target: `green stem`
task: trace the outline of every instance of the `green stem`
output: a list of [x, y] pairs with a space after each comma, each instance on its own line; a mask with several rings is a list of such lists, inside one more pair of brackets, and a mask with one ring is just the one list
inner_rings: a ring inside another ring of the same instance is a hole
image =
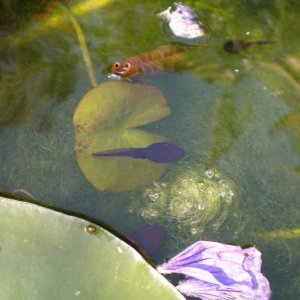
[[66, 13], [70, 20], [76, 32], [79, 43], [83, 58], [92, 87], [96, 87], [97, 85], [96, 77], [93, 68], [91, 60], [87, 46], [86, 40], [79, 24], [76, 19], [72, 13], [67, 7], [62, 4], [58, 3], [57, 5]]

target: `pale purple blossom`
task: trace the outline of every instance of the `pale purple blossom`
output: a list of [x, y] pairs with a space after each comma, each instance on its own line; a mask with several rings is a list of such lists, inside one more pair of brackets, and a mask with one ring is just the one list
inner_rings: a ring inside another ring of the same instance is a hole
[[187, 276], [186, 280], [179, 283], [177, 287], [179, 291], [188, 296], [196, 297], [205, 300], [266, 300], [270, 299], [271, 291], [268, 281], [261, 272], [261, 253], [254, 247], [243, 249], [239, 246], [228, 245], [220, 243], [207, 241], [198, 241], [177, 255], [168, 262], [158, 267], [158, 271], [163, 274], [168, 274], [175, 273]]

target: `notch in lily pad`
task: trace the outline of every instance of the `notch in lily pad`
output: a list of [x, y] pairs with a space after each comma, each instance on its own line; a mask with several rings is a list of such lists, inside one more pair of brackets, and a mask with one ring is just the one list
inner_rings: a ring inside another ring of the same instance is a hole
[[85, 177], [97, 188], [101, 190], [122, 191], [130, 191], [158, 179], [165, 170], [164, 164], [159, 164], [145, 159], [137, 159], [126, 157], [109, 157], [109, 159], [100, 159], [93, 155], [93, 153], [105, 152], [113, 149], [136, 148], [145, 148], [152, 144], [157, 143], [166, 142], [167, 138], [161, 135], [155, 134], [136, 128], [143, 125], [159, 120], [168, 116], [171, 111], [163, 95], [159, 90], [152, 86], [148, 85], [131, 84], [126, 82], [119, 82], [109, 81], [101, 84], [87, 93], [82, 99], [78, 105], [73, 117], [73, 122], [75, 129], [75, 146], [76, 158], [79, 166]]

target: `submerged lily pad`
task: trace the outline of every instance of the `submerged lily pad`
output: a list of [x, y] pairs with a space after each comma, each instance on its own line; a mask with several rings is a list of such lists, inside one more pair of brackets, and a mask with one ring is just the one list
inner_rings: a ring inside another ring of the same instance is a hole
[[143, 300], [162, 299], [185, 299], [170, 283], [147, 263], [134, 249], [111, 233], [99, 226], [82, 219], [61, 213], [32, 204], [0, 197], [0, 262], [1, 266], [0, 273], [0, 299], [29, 299], [33, 300], [68, 299], [108, 300], [117, 299], [139, 299]]
[[82, 99], [76, 109], [73, 119], [73, 123], [76, 131], [75, 142], [75, 148], [78, 165], [87, 179], [96, 187], [101, 190], [124, 191], [132, 190], [140, 186], [158, 179], [165, 169], [164, 165], [144, 160], [122, 157], [97, 157], [93, 156], [93, 152], [98, 152], [121, 148], [140, 147], [146, 147], [151, 144], [168, 140], [165, 137], [135, 128], [163, 118], [170, 114], [170, 110], [162, 93], [157, 89], [149, 85], [135, 85], [124, 82], [116, 82], [110, 81], [101, 84], [87, 93]]

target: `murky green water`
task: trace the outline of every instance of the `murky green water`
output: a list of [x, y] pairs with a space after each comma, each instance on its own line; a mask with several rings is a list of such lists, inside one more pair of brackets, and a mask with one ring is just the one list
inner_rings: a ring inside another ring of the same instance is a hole
[[[154, 182], [128, 192], [99, 191], [85, 178], [77, 164], [74, 149], [73, 114], [80, 100], [91, 88], [76, 35], [68, 18], [58, 22], [49, 22], [54, 15], [63, 18], [63, 12], [58, 9], [40, 20], [30, 14], [24, 16], [7, 2], [1, 30], [0, 59], [0, 186], [4, 193], [10, 193], [62, 209], [103, 221], [125, 234], [144, 224], [161, 224], [168, 230], [168, 239], [156, 260], [160, 262], [198, 239], [214, 240], [230, 243], [255, 243], [263, 254], [263, 271], [270, 281], [274, 299], [298, 299], [300, 292], [300, 236], [290, 236], [289, 231], [300, 227], [300, 44], [298, 39], [300, 6], [297, 1], [239, 1], [185, 1], [195, 8], [209, 33], [209, 39], [204, 47], [193, 50], [186, 70], [176, 73], [152, 78], [145, 81], [161, 90], [172, 110], [168, 118], [146, 125], [143, 129], [162, 135], [187, 150], [185, 159], [167, 165], [164, 174]], [[154, 14], [172, 4], [168, 1], [103, 1], [103, 6], [87, 11], [73, 11], [85, 35], [98, 83], [106, 81], [112, 63], [173, 41]], [[251, 41], [270, 40], [276, 43], [263, 46], [254, 45], [239, 54], [229, 54], [223, 50], [224, 41], [234, 38]], [[68, 1], [71, 8], [86, 1]], [[268, 232], [278, 232], [276, 238]], [[36, 13], [36, 4], [32, 1]]]

